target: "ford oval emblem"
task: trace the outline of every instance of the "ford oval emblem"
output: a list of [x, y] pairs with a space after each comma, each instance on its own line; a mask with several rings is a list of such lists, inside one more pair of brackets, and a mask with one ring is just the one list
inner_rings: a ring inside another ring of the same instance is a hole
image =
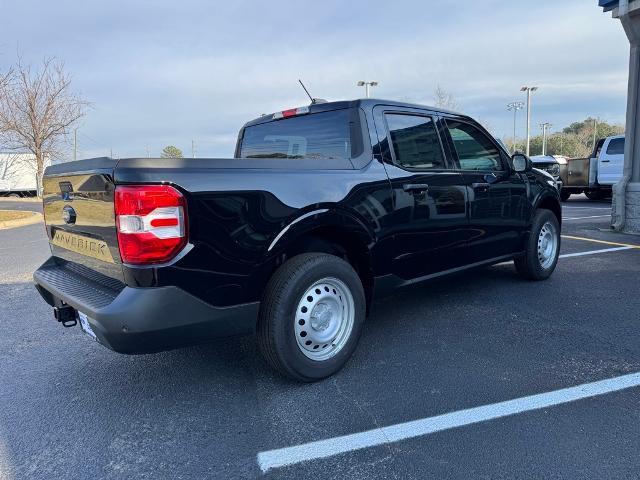
[[74, 208], [69, 205], [65, 205], [67, 206], [64, 206], [62, 215], [63, 221], [67, 224], [74, 224], [76, 220], [76, 213], [74, 209]]

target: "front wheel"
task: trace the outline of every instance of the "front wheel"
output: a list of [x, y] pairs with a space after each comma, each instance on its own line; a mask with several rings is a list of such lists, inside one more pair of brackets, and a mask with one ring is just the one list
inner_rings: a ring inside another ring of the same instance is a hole
[[572, 194], [571, 192], [564, 188], [562, 188], [560, 192], [560, 197], [563, 202], [568, 200]]
[[551, 210], [539, 209], [534, 216], [530, 233], [526, 242], [525, 253], [524, 255], [515, 259], [514, 264], [517, 271], [522, 276], [531, 280], [543, 280], [548, 278], [554, 271], [558, 261], [560, 246], [560, 228], [558, 220]]
[[335, 256], [322, 253], [308, 253], [299, 255], [285, 262], [276, 272], [269, 282], [263, 296], [257, 327], [258, 345], [267, 362], [281, 373], [296, 380], [307, 382], [316, 381], [331, 375], [340, 370], [351, 356], [357, 345], [365, 318], [366, 306], [364, 290], [359, 277], [349, 263]]

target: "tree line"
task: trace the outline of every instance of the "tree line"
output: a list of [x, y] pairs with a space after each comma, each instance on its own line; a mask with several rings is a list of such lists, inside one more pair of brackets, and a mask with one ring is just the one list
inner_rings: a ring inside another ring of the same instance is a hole
[[[593, 150], [595, 141], [609, 136], [623, 134], [625, 129], [622, 125], [609, 123], [599, 118], [588, 117], [582, 121], [574, 122], [559, 132], [547, 134], [546, 145], [546, 155], [560, 155], [575, 158], [580, 158], [589, 156]], [[462, 109], [461, 105], [452, 93], [437, 85], [434, 90], [433, 97], [435, 106], [457, 111]], [[515, 143], [515, 149], [513, 137], [505, 136], [501, 140], [514, 151], [526, 152], [526, 138], [516, 138]], [[541, 155], [543, 151], [543, 134], [530, 137], [530, 155]], [[477, 119], [487, 130], [492, 131], [490, 126], [481, 119]]]
[[[624, 133], [624, 126], [617, 124], [612, 124], [598, 118], [588, 117], [584, 120], [572, 123], [558, 132], [547, 135], [546, 155], [560, 155], [573, 158], [580, 158], [589, 156], [593, 150], [594, 142], [605, 137]], [[543, 135], [532, 136], [530, 140], [530, 155], [541, 155], [543, 148]], [[526, 139], [518, 138], [515, 144], [515, 150], [524, 152], [526, 148]], [[514, 151], [513, 138], [503, 138], [504, 143]]]

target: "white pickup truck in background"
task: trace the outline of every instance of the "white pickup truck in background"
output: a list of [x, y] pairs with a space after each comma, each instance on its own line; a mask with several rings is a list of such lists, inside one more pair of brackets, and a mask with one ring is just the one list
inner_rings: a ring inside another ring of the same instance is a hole
[[560, 175], [563, 185], [561, 192], [561, 197], [563, 201], [568, 199], [572, 194], [584, 193], [590, 200], [598, 200], [611, 196], [613, 186], [622, 178], [624, 159], [625, 138], [623, 134], [600, 139], [596, 144], [591, 157], [585, 158], [567, 159], [566, 165], [561, 165]]

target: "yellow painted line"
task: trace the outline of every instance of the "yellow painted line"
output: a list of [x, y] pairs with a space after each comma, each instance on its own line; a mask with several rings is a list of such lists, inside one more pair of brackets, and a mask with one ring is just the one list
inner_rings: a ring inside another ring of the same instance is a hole
[[585, 241], [610, 245], [616, 246], [627, 247], [638, 249], [640, 249], [640, 245], [629, 244], [613, 242], [588, 238], [584, 237], [580, 237], [567, 235], [561, 235], [562, 238], [568, 239]]

